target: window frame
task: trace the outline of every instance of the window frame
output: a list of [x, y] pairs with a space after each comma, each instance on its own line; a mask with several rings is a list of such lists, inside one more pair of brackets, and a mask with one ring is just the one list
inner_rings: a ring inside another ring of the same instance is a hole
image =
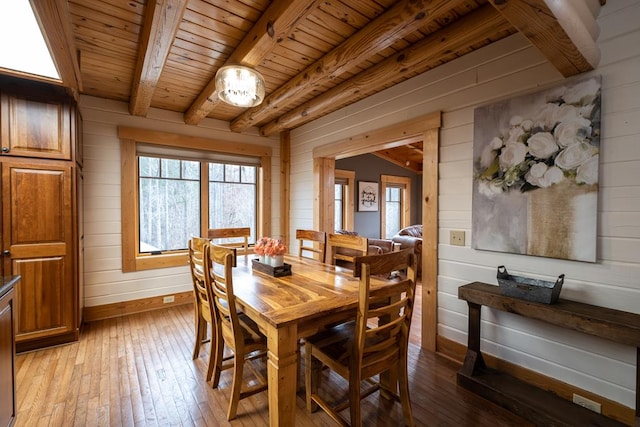
[[[158, 131], [126, 127], [118, 127], [118, 135], [121, 141], [121, 213], [122, 245], [122, 272], [129, 272], [186, 265], [188, 260], [188, 250], [173, 251], [155, 255], [139, 252], [139, 227], [137, 155], [137, 143], [152, 145], [255, 157], [260, 159], [258, 167], [257, 186], [258, 197], [257, 204], [257, 226], [256, 235], [269, 235], [271, 224], [271, 166], [272, 148], [265, 146], [236, 142], [230, 142]], [[201, 185], [201, 206], [208, 206], [208, 196]], [[206, 234], [209, 217], [201, 217], [201, 233]]]
[[400, 229], [404, 228], [410, 225], [411, 204], [411, 178], [409, 177], [386, 175], [381, 175], [381, 189], [380, 193], [381, 197], [380, 211], [380, 234], [384, 239], [386, 235], [386, 189], [389, 187], [402, 188], [400, 199], [401, 206], [400, 207], [401, 212], [400, 219]]
[[[355, 200], [355, 171], [336, 169], [334, 173], [334, 180], [346, 181], [346, 187], [343, 196], [343, 210], [342, 214], [343, 220], [343, 230], [353, 230], [354, 224]], [[333, 229], [335, 230], [335, 217]]]

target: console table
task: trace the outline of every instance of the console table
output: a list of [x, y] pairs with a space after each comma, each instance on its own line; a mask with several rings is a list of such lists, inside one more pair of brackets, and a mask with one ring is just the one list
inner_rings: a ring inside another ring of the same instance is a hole
[[475, 392], [540, 425], [622, 425], [621, 423], [588, 410], [550, 393], [533, 386], [501, 372], [487, 368], [480, 350], [481, 307], [484, 306], [512, 313], [603, 338], [619, 343], [636, 347], [637, 356], [636, 369], [636, 393], [635, 426], [640, 426], [640, 315], [562, 299], [554, 304], [544, 304], [501, 295], [498, 286], [475, 282], [460, 287], [458, 291], [459, 298], [467, 301], [469, 309], [468, 322], [468, 348], [463, 366], [456, 376], [458, 384]]

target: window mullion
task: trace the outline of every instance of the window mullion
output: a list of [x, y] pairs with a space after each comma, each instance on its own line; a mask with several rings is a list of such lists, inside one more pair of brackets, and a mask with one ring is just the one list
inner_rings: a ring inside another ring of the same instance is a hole
[[209, 163], [205, 161], [201, 161], [200, 191], [201, 207], [200, 205], [201, 228], [201, 236], [207, 236], [207, 231], [209, 227], [209, 205], [210, 207], [209, 198]]

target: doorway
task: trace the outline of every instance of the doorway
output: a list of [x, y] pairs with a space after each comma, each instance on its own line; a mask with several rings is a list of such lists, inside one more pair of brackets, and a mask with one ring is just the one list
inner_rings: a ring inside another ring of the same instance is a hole
[[441, 111], [375, 130], [317, 147], [313, 150], [315, 187], [314, 225], [318, 230], [333, 232], [334, 220], [335, 160], [404, 145], [418, 141], [423, 142], [422, 207], [423, 241], [422, 257], [418, 262], [422, 262], [422, 348], [436, 352], [437, 324], [437, 270], [438, 256], [437, 252], [438, 236], [438, 163], [439, 131], [441, 124]]

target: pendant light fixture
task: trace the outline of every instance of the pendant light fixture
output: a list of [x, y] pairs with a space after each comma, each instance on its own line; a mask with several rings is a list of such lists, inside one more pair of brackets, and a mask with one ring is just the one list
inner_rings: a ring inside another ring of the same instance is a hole
[[240, 107], [252, 107], [258, 105], [263, 101], [265, 94], [265, 85], [263, 77], [258, 72], [251, 68], [238, 65], [231, 65], [222, 67], [217, 71], [215, 79], [216, 88], [219, 99], [229, 104]]

